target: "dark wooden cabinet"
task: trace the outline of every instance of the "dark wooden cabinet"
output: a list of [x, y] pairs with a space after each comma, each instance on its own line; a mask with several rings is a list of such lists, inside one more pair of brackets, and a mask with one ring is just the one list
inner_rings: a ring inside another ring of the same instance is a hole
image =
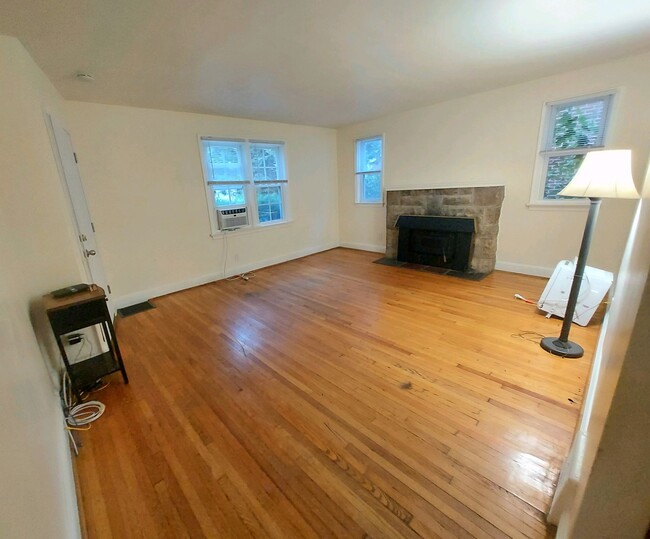
[[[66, 369], [69, 375], [73, 389], [80, 399], [82, 389], [91, 385], [100, 378], [114, 372], [121, 371], [124, 382], [128, 384], [128, 379], [109, 311], [104, 290], [95, 284], [89, 290], [61, 298], [56, 298], [50, 294], [44, 296], [44, 306], [53, 331]], [[95, 325], [100, 325], [109, 350], [75, 363], [70, 363], [63, 342], [64, 335]]]

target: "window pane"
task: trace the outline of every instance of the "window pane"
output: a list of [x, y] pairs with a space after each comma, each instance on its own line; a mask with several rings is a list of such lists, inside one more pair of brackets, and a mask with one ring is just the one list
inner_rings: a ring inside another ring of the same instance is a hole
[[203, 140], [204, 156], [209, 181], [217, 181], [221, 182], [234, 181], [246, 181], [245, 169], [243, 161], [243, 148], [240, 142], [223, 141]]
[[277, 160], [276, 157], [276, 153], [277, 149], [266, 148], [263, 150], [264, 160], [264, 165], [267, 167], [276, 167]]
[[250, 146], [253, 175], [254, 180], [259, 181], [265, 181], [284, 180], [284, 165], [281, 145], [277, 144], [272, 144], [252, 143]]
[[550, 149], [566, 149], [599, 146], [603, 145], [603, 130], [605, 119], [607, 97], [579, 104], [558, 105], [555, 109], [553, 132]]
[[378, 171], [382, 169], [382, 138], [373, 138], [371, 139], [365, 139], [357, 141], [357, 172]]
[[244, 186], [222, 186], [213, 187], [215, 205], [218, 207], [238, 205], [245, 205], [246, 203]]
[[257, 197], [258, 215], [260, 223], [279, 220], [283, 219], [282, 197], [281, 186], [265, 186], [257, 188]]
[[585, 156], [583, 153], [578, 155], [566, 155], [549, 157], [548, 162], [545, 186], [544, 189], [544, 199], [566, 199], [575, 197], [566, 197], [558, 196], [558, 194], [574, 177]]
[[264, 161], [263, 156], [261, 151], [254, 148], [251, 148], [251, 159], [253, 168], [256, 169], [260, 168], [264, 166]]
[[360, 188], [360, 202], [381, 202], [381, 173], [368, 173], [366, 174], [362, 174], [360, 178], [361, 183]]

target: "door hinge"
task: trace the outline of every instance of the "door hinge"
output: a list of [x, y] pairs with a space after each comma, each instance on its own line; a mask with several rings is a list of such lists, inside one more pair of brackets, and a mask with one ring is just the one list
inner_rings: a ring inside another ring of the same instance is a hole
[[78, 159], [76, 154], [77, 153], [73, 152], [73, 156], [74, 156], [75, 163], [78, 163]]
[[95, 223], [91, 222], [91, 225], [93, 232], [97, 232], [95, 230], [94, 224]]
[[107, 289], [109, 294], [111, 294], [112, 293], [110, 285], [107, 284]]

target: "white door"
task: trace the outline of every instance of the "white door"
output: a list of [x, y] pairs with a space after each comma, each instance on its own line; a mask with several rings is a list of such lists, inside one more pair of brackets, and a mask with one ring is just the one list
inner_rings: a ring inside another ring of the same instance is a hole
[[116, 316], [111, 301], [111, 290], [106, 277], [95, 235], [95, 228], [89, 212], [77, 163], [77, 158], [73, 148], [71, 137], [69, 133], [56, 118], [47, 114], [54, 138], [56, 151], [64, 178], [74, 215], [80, 248], [85, 264], [88, 277], [91, 282], [100, 286], [105, 290], [108, 300], [108, 307], [112, 317]]

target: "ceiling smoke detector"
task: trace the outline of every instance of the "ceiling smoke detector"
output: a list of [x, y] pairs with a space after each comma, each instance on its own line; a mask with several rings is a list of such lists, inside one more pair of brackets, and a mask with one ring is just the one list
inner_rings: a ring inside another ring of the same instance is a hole
[[95, 79], [93, 75], [89, 73], [81, 72], [76, 73], [76, 78], [81, 81], [86, 82], [93, 82]]

